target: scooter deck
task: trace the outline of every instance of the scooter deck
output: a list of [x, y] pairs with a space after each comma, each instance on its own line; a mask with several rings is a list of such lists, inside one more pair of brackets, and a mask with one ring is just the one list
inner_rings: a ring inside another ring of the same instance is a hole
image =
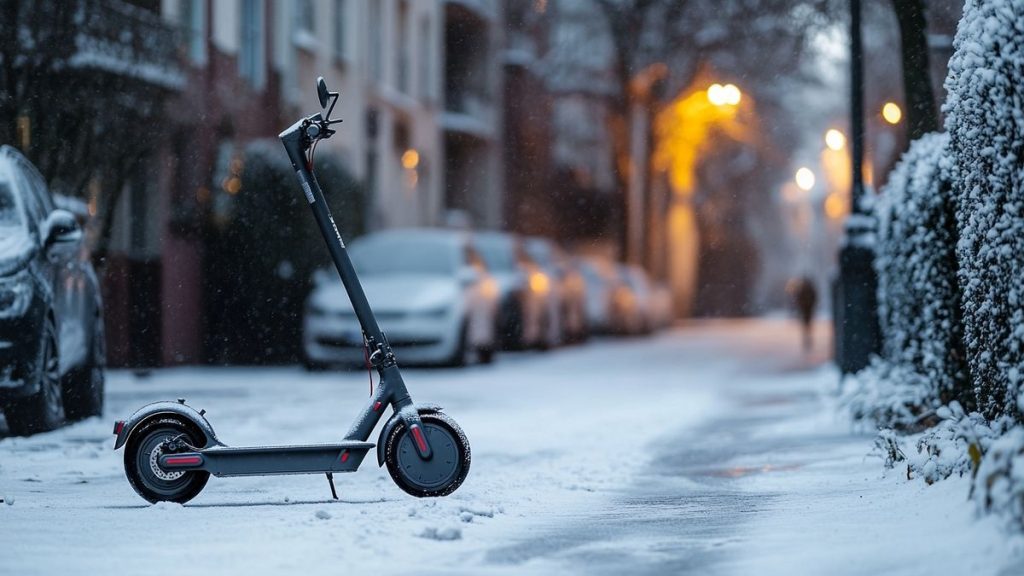
[[167, 470], [204, 470], [218, 477], [235, 476], [352, 472], [356, 470], [368, 451], [375, 447], [372, 442], [346, 441], [334, 444], [240, 447], [217, 446], [197, 451], [163, 455], [160, 459], [160, 466]]

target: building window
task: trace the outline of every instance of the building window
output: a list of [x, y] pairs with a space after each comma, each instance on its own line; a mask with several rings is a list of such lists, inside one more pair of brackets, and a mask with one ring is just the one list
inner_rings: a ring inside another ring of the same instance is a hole
[[206, 64], [206, 43], [205, 39], [206, 25], [206, 9], [204, 0], [183, 0], [180, 5], [179, 22], [183, 34], [184, 46], [189, 59], [196, 64]]
[[248, 80], [252, 86], [259, 88], [263, 86], [265, 80], [263, 0], [242, 0], [241, 8], [240, 33], [239, 74]]
[[383, 21], [381, 11], [381, 2], [376, 0], [369, 2], [369, 28], [370, 32], [367, 37], [369, 44], [367, 48], [370, 56], [370, 66], [371, 76], [378, 81], [382, 81], [383, 77], [383, 70], [381, 54], [384, 48], [383, 43]]
[[347, 55], [346, 45], [347, 37], [346, 28], [347, 16], [346, 12], [347, 4], [346, 0], [335, 0], [334, 23], [334, 52], [337, 57], [344, 59]]
[[434, 62], [431, 23], [428, 16], [422, 16], [420, 23], [420, 30], [418, 38], [419, 44], [419, 48], [417, 52], [420, 62], [418, 67], [419, 75], [419, 85], [418, 90], [421, 100], [426, 101], [430, 101], [433, 96], [433, 84]]
[[315, 8], [312, 0], [298, 0], [295, 2], [296, 12], [295, 17], [296, 29], [300, 31], [304, 31], [315, 36]]
[[403, 1], [399, 3], [397, 31], [398, 47], [396, 56], [397, 62], [397, 82], [399, 91], [405, 93], [409, 93], [409, 46], [408, 39], [409, 35], [408, 24], [408, 16], [409, 8], [407, 2]]

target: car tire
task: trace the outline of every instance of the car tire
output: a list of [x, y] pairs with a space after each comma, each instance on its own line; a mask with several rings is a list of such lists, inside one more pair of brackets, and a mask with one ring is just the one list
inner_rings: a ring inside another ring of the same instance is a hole
[[105, 348], [105, 334], [101, 320], [97, 319], [97, 324], [92, 339], [89, 356], [85, 364], [69, 374], [64, 389], [66, 415], [69, 420], [78, 420], [94, 416], [102, 416], [105, 382], [106, 353]]
[[460, 331], [457, 342], [453, 351], [449, 358], [443, 363], [450, 367], [461, 367], [465, 366], [469, 363], [468, 352], [468, 325], [464, 320], [461, 325]]
[[41, 348], [36, 367], [36, 373], [32, 376], [38, 379], [41, 389], [33, 395], [13, 401], [4, 410], [9, 430], [12, 435], [23, 436], [53, 430], [64, 424], [65, 420], [64, 402], [59, 367], [59, 355], [57, 343], [57, 332], [53, 321], [47, 318], [44, 324]]
[[483, 347], [479, 348], [477, 352], [479, 361], [482, 364], [491, 364], [494, 359], [495, 352], [493, 347]]
[[499, 311], [499, 318], [497, 324], [498, 341], [504, 350], [521, 350], [524, 346], [524, 316], [522, 307], [515, 299], [507, 299]]

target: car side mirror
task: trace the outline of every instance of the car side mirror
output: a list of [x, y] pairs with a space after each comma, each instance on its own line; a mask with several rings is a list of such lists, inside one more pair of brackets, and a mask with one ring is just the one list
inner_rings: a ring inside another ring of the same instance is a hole
[[61, 209], [55, 209], [45, 220], [42, 226], [44, 250], [50, 255], [65, 257], [73, 253], [78, 249], [83, 236], [82, 231], [75, 217], [71, 212]]

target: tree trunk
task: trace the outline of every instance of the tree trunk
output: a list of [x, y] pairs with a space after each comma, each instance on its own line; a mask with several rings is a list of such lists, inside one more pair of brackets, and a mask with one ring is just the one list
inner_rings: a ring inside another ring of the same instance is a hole
[[934, 98], [930, 76], [928, 44], [924, 0], [892, 0], [900, 30], [903, 76], [907, 115], [908, 140], [914, 140], [927, 133], [937, 131], [939, 127], [938, 113]]

